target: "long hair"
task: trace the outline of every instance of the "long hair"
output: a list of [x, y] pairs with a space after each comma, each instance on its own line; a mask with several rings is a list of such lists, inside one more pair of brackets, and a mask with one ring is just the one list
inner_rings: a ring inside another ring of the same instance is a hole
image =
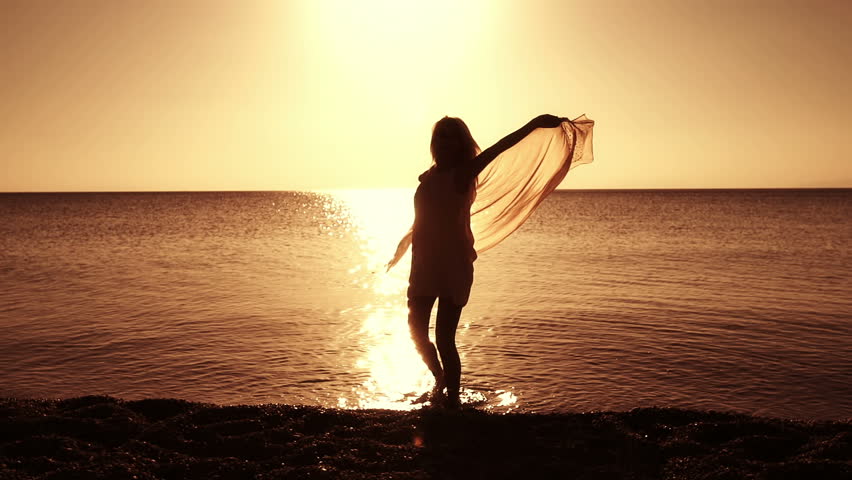
[[433, 128], [430, 150], [436, 166], [440, 167], [453, 167], [462, 162], [473, 159], [480, 153], [480, 149], [466, 124], [459, 118], [446, 116], [436, 122]]

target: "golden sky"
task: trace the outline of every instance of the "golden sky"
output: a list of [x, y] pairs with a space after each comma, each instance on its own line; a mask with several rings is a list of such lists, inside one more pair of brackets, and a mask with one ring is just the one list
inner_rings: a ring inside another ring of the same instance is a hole
[[417, 175], [428, 167], [430, 126], [444, 114], [463, 117], [484, 148], [541, 112], [573, 117], [585, 113], [595, 121], [595, 163], [572, 171], [563, 188], [852, 187], [852, 0], [809, 0], [612, 1], [429, 0], [186, 1], [4, 0], [0, 5], [0, 191], [189, 190], [291, 190], [333, 188], [414, 187]]

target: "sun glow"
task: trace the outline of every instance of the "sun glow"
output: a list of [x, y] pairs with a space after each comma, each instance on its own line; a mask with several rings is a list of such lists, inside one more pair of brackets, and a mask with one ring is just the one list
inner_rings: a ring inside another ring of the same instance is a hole
[[[485, 40], [477, 33], [488, 26], [494, 9], [479, 1], [456, 2], [447, 0], [424, 2], [409, 0], [384, 0], [348, 1], [309, 1], [301, 5], [299, 28], [303, 29], [311, 54], [306, 60], [303, 96], [316, 107], [306, 111], [307, 121], [325, 125], [332, 118], [345, 122], [348, 128], [335, 132], [335, 141], [351, 152], [364, 152], [372, 163], [400, 162], [400, 154], [405, 158], [427, 158], [419, 171], [428, 167], [428, 143], [422, 140], [432, 123], [449, 109], [457, 109], [469, 93], [459, 87], [459, 79], [469, 71], [471, 59], [478, 58], [477, 52], [485, 49]], [[352, 171], [348, 184], [367, 179], [377, 182], [389, 173], [364, 170]], [[423, 101], [426, 92], [432, 99]], [[390, 117], [393, 123], [384, 123]]]
[[458, 55], [459, 45], [453, 50], [446, 49], [462, 40], [472, 42], [476, 40], [470, 36], [485, 22], [490, 11], [482, 1], [457, 2], [453, 0], [437, 0], [430, 2], [411, 0], [365, 0], [357, 2], [340, 1], [308, 2], [304, 14], [310, 26], [317, 28], [325, 47], [360, 54], [353, 57], [340, 57], [363, 65], [382, 58], [364, 58], [363, 55], [383, 56], [389, 54], [395, 54], [389, 60], [405, 64], [420, 64], [425, 61], [446, 57], [448, 53]]

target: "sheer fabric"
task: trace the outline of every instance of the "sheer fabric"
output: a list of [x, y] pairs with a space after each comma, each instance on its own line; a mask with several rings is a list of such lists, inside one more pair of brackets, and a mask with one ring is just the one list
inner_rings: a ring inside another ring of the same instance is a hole
[[[556, 128], [537, 128], [516, 144], [496, 157], [478, 176], [474, 201], [471, 208], [471, 230], [475, 238], [474, 248], [478, 254], [495, 246], [520, 227], [540, 204], [562, 181], [571, 168], [593, 161], [592, 136], [594, 121], [582, 115], [574, 120], [566, 120]], [[413, 232], [409, 230], [399, 243], [394, 256], [388, 264], [388, 269], [392, 268], [404, 255], [410, 246]]]

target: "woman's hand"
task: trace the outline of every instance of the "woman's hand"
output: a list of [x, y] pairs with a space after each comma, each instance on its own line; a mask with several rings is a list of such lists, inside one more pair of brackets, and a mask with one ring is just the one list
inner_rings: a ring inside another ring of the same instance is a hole
[[529, 123], [534, 128], [553, 128], [558, 126], [567, 119], [548, 114], [544, 114], [536, 117]]

